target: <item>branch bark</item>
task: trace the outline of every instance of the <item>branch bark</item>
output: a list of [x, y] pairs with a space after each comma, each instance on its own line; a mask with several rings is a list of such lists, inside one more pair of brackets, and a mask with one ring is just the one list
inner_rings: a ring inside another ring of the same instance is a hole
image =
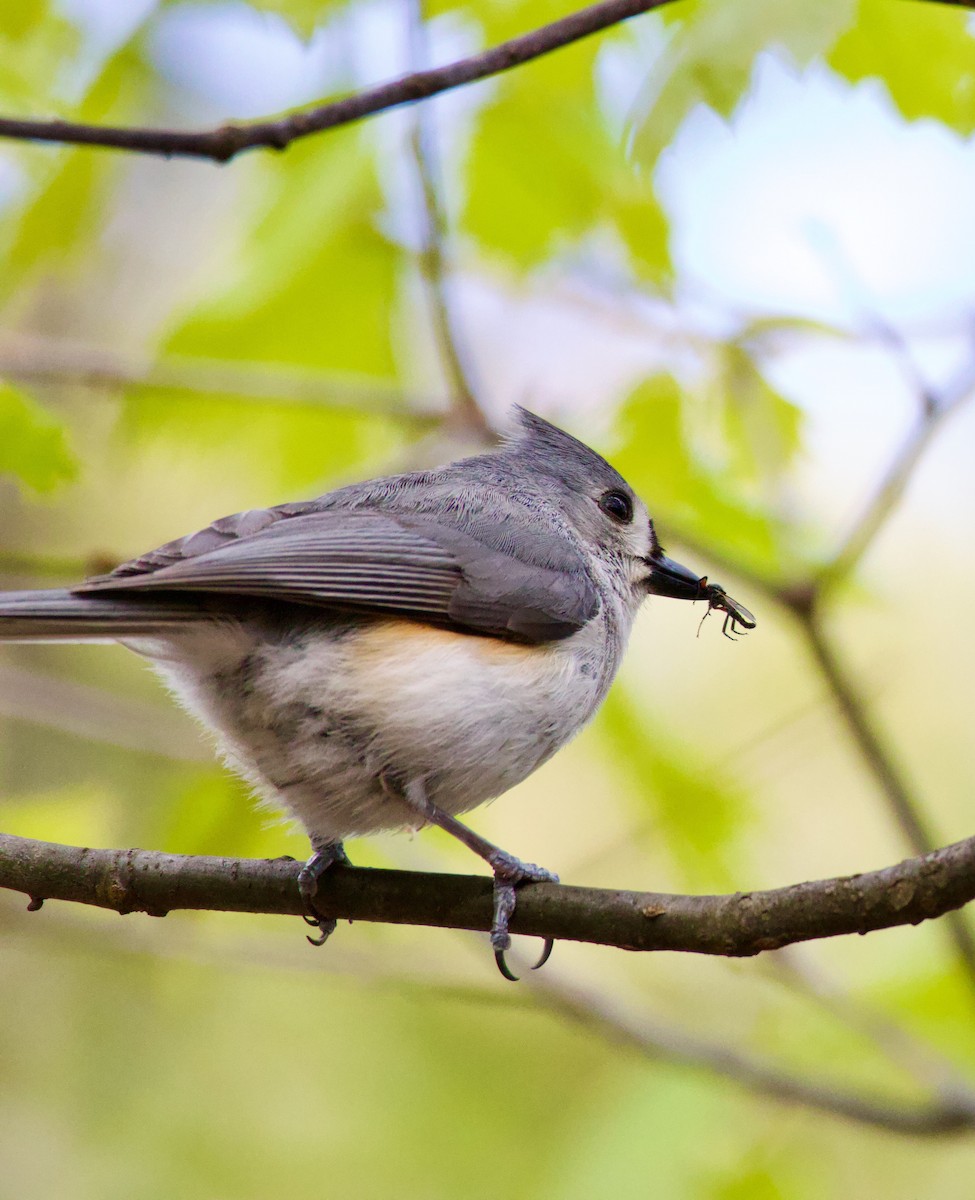
[[[798, 942], [918, 923], [956, 909], [975, 898], [975, 841], [975, 837], [875, 872], [798, 884], [769, 891], [716, 896], [686, 896], [538, 884], [522, 888], [511, 928], [515, 933], [600, 944], [635, 950], [667, 950], [736, 957], [748, 956]], [[300, 915], [302, 908], [296, 884], [299, 865], [291, 860], [243, 860], [174, 855], [138, 850], [98, 850], [60, 845], [0, 834], [0, 887], [26, 893], [35, 903], [48, 899], [74, 901], [125, 913], [139, 911], [160, 917], [177, 908]], [[324, 876], [316, 902], [323, 915], [343, 919], [488, 931], [492, 923], [492, 887], [490, 878], [337, 867]]]
[[392, 81], [278, 119], [241, 124], [227, 124], [215, 129], [196, 131], [88, 125], [59, 120], [0, 118], [0, 138], [77, 144], [171, 157], [181, 156], [227, 162], [244, 151], [258, 148], [283, 150], [297, 139], [354, 122], [388, 109], [415, 102], [506, 71], [668, 3], [673, 0], [605, 0], [474, 55], [440, 67], [413, 72]]

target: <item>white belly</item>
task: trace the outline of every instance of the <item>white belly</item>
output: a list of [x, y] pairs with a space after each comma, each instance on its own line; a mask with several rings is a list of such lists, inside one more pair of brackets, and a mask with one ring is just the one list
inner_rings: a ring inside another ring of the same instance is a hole
[[312, 625], [294, 640], [270, 642], [244, 627], [227, 627], [219, 638], [199, 632], [159, 663], [188, 707], [219, 732], [228, 761], [247, 777], [267, 801], [296, 815], [314, 839], [326, 841], [419, 823], [414, 813], [395, 797], [396, 786], [422, 780], [429, 799], [449, 813], [461, 813], [497, 796], [527, 776], [579, 730], [598, 707], [617, 665], [607, 654], [605, 626], [598, 619], [570, 639], [538, 648], [456, 633], [401, 620], [352, 624], [340, 638]]

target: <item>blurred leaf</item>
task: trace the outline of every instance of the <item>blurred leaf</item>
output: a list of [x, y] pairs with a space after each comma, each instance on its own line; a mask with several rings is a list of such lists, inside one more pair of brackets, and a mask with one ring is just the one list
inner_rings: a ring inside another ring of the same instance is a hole
[[747, 1164], [736, 1164], [721, 1180], [715, 1180], [708, 1194], [709, 1200], [787, 1200], [787, 1194], [781, 1190], [773, 1175], [765, 1167]]
[[935, 117], [965, 135], [975, 129], [975, 44], [971, 32], [971, 15], [962, 9], [938, 4], [894, 3], [889, 0], [863, 0], [859, 22], [841, 37], [826, 59], [832, 67], [854, 83], [872, 77], [880, 77], [902, 115], [908, 119]]
[[[93, 243], [104, 223], [109, 191], [124, 171], [124, 157], [84, 148], [19, 145], [16, 156], [31, 180], [22, 205], [0, 214], [0, 245], [4, 258], [4, 269], [0, 283], [0, 299], [9, 295], [24, 282], [24, 277], [52, 259], [60, 264], [82, 258]], [[144, 98], [149, 80], [143, 63], [130, 47], [123, 48], [108, 61], [80, 104], [71, 108], [64, 106], [64, 115], [78, 121], [102, 124], [132, 121]]]
[[391, 378], [396, 375], [391, 336], [391, 315], [403, 253], [379, 229], [384, 200], [377, 181], [369, 140], [358, 130], [341, 132], [326, 139], [311, 139], [292, 146], [285, 157], [263, 159], [254, 165], [264, 184], [266, 198], [239, 251], [240, 272], [210, 290], [206, 302], [172, 333], [167, 348], [177, 352], [232, 359], [236, 357], [359, 372], [374, 377]]
[[975, 1068], [975, 1032], [971, 1019], [971, 989], [962, 969], [955, 963], [948, 967], [936, 970], [915, 968], [909, 972], [902, 962], [897, 968], [871, 987], [873, 1003], [893, 1019], [902, 1019], [905, 1013], [928, 1041], [955, 1060], [965, 1063], [969, 1070]]
[[344, 0], [249, 0], [250, 7], [262, 12], [276, 14], [285, 20], [295, 33], [307, 40], [324, 23], [335, 8], [344, 7]]
[[22, 39], [36, 30], [40, 23], [48, 17], [51, 6], [48, 0], [20, 0], [18, 4], [6, 5], [0, 11], [0, 37], [14, 41]]
[[630, 252], [637, 271], [654, 281], [669, 275], [668, 226], [649, 180], [641, 177], [602, 119], [594, 92], [593, 72], [598, 43], [585, 42], [502, 79], [496, 99], [482, 111], [469, 160], [464, 226], [487, 250], [501, 255], [521, 270], [531, 269], [589, 233], [607, 227], [614, 230]]
[[79, 30], [59, 10], [59, 6], [44, 0], [17, 0], [17, 4], [4, 4], [0, 10], [0, 60], [4, 64], [0, 76], [0, 98], [5, 108], [25, 116], [34, 116], [39, 105], [44, 114], [49, 112], [50, 100], [66, 82], [72, 58], [80, 43]]
[[492, 45], [509, 39], [564, 17], [572, 10], [572, 6], [566, 4], [565, 0], [490, 0], [486, 3], [480, 0], [423, 0], [423, 12], [427, 19], [446, 13], [458, 13], [463, 15], [464, 19], [478, 23], [484, 31], [485, 45]]
[[752, 355], [738, 342], [728, 342], [721, 347], [719, 376], [716, 382], [717, 399], [721, 409], [720, 437], [732, 472], [739, 477], [764, 482], [779, 478], [802, 445], [803, 411], [769, 385]]
[[404, 442], [404, 432], [385, 418], [306, 405], [275, 405], [227, 396], [202, 398], [183, 393], [145, 392], [127, 395], [117, 433], [125, 446], [139, 445], [142, 453], [214, 479], [247, 477], [252, 495], [282, 501], [316, 491], [338, 479], [344, 481], [380, 467]]
[[106, 177], [106, 163], [84, 148], [66, 152], [57, 163], [53, 172], [31, 202], [25, 207], [19, 221], [10, 222], [10, 242], [5, 251], [3, 279], [0, 283], [0, 296], [8, 296], [23, 283], [23, 277], [37, 266], [54, 258], [63, 261], [75, 248], [86, 244], [97, 223], [97, 213], [103, 197], [100, 184]]
[[50, 492], [60, 484], [77, 477], [78, 463], [69, 446], [63, 426], [26, 394], [6, 383], [0, 383], [0, 474], [10, 474], [37, 492]]
[[176, 853], [225, 856], [258, 857], [273, 852], [276, 834], [268, 832], [268, 811], [259, 812], [257, 803], [247, 785], [214, 761], [213, 766], [192, 772], [173, 773], [166, 788], [157, 796], [145, 836], [148, 845]]
[[613, 456], [616, 466], [645, 499], [664, 530], [668, 524], [720, 545], [730, 555], [739, 555], [751, 565], [773, 571], [781, 568], [780, 532], [772, 518], [754, 498], [748, 497], [743, 481], [722, 464], [707, 465], [697, 456], [685, 425], [683, 389], [671, 375], [658, 375], [642, 383], [631, 395], [620, 411], [619, 424], [625, 443]]
[[756, 55], [771, 46], [785, 50], [799, 65], [826, 51], [854, 18], [858, 0], [825, 0], [814, 7], [798, 0], [691, 0], [674, 11], [680, 24], [666, 52], [656, 64], [637, 103], [633, 123], [633, 152], [642, 163], [652, 167], [692, 108], [702, 103], [728, 118], [747, 89]]
[[693, 882], [731, 887], [733, 877], [726, 854], [749, 814], [744, 794], [719, 777], [712, 767], [702, 767], [696, 753], [683, 751], [659, 729], [654, 727], [618, 682], [602, 706], [596, 727], [609, 750], [615, 770], [624, 772], [631, 791], [654, 817], [654, 832], [664, 836], [669, 852]]

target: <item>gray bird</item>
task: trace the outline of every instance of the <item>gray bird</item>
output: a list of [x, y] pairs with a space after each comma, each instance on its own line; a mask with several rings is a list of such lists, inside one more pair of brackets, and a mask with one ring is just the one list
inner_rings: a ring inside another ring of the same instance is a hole
[[319, 878], [332, 864], [345, 862], [343, 839], [384, 830], [439, 824], [485, 860], [494, 872], [493, 948], [503, 974], [517, 886], [558, 877], [502, 851], [456, 818], [517, 784], [553, 755], [593, 716], [617, 672], [637, 609], [649, 594], [699, 601], [726, 613], [725, 631], [754, 628], [754, 618], [721, 589], [665, 556], [645, 506], [615, 469], [584, 444], [535, 415], [519, 408], [515, 433], [499, 448], [443, 467], [356, 483], [311, 500], [231, 515], [72, 589], [0, 593], [0, 640], [118, 641], [147, 658], [194, 716], [215, 732], [225, 759], [267, 803], [298, 818], [309, 834], [314, 851], [298, 877], [306, 909], [323, 942], [336, 925], [313, 909]]

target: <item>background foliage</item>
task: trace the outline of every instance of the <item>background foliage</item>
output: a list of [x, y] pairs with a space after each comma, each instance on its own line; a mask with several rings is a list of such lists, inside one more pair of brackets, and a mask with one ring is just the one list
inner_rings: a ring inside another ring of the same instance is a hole
[[[423, 121], [445, 210], [441, 290], [478, 404], [499, 424], [512, 401], [528, 403], [602, 448], [649, 501], [669, 551], [719, 578], [759, 615], [759, 630], [735, 646], [686, 606], [655, 603], [641, 619], [623, 675], [596, 724], [551, 764], [474, 821], [488, 836], [572, 883], [682, 891], [765, 887], [879, 866], [909, 852], [869, 769], [850, 741], [797, 623], [763, 586], [811, 578], [834, 554], [927, 400], [962, 395], [954, 381], [975, 359], [971, 199], [975, 199], [975, 48], [965, 12], [923, 3], [686, 0], [495, 79], [431, 101]], [[972, 987], [941, 925], [790, 951], [739, 965], [560, 945], [544, 980], [503, 985], [475, 935], [356, 925], [312, 953], [295, 922], [185, 913], [160, 922], [48, 906], [36, 917], [0, 898], [0, 1197], [315, 1196], [658, 1196], [732, 1200], [855, 1195], [968, 1197], [975, 1157], [972, 1135], [923, 1142], [750, 1092], [740, 1075], [645, 1058], [594, 1005], [587, 1024], [560, 1009], [559, 987], [588, 987], [674, 1042], [678, 1030], [761, 1057], [811, 1080], [897, 1101], [975, 1065]], [[11, 589], [67, 580], [230, 513], [473, 448], [474, 430], [443, 419], [458, 383], [438, 351], [423, 256], [423, 202], [412, 109], [219, 166], [13, 142], [0, 145], [0, 566]], [[205, 126], [319, 100], [413, 68], [475, 51], [569, 11], [551, 2], [426, 3], [423, 39], [408, 5], [381, 0], [178, 3], [30, 0], [0, 14], [0, 111], [105, 123]], [[137, 660], [118, 648], [4, 647], [0, 663], [3, 828], [18, 834], [90, 845], [138, 845], [180, 852], [304, 857], [305, 839], [258, 814]], [[970, 834], [971, 529], [971, 415], [963, 409], [932, 445], [857, 571], [830, 592], [825, 625], [940, 843]], [[472, 871], [470, 857], [435, 831], [352, 844], [355, 863]]]

